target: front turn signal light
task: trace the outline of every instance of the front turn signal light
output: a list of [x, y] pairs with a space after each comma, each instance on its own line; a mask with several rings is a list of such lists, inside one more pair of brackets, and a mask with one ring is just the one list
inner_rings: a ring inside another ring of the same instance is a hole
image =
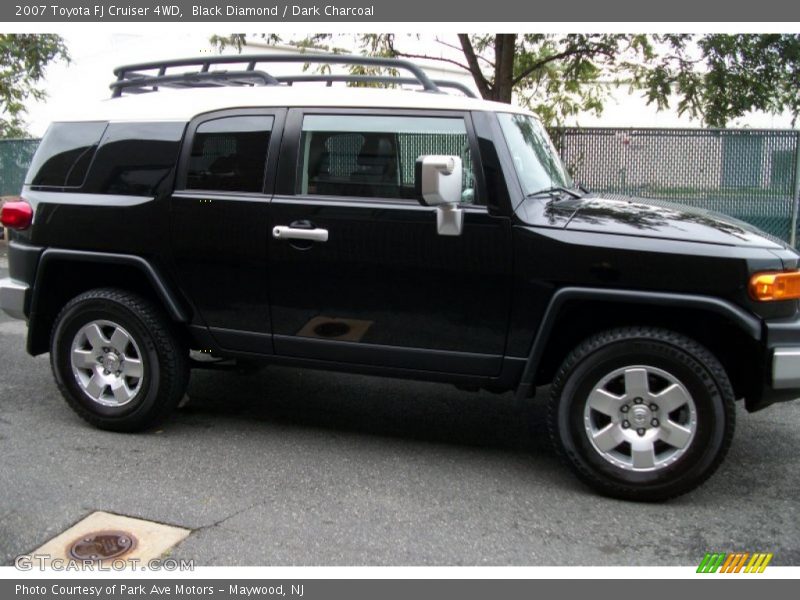
[[800, 299], [800, 271], [791, 271], [789, 272], [780, 272], [756, 273], [750, 278], [749, 287], [750, 296], [757, 301], [778, 301], [785, 300]]

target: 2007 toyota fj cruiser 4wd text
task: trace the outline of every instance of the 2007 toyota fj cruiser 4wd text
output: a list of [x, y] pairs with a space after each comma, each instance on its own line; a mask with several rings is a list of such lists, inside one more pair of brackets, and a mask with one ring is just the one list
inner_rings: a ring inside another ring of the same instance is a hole
[[[537, 386], [551, 384], [548, 416], [551, 439], [579, 477], [605, 494], [651, 501], [676, 496], [698, 486], [719, 466], [732, 440], [736, 398], [751, 412], [800, 395], [800, 276], [798, 252], [744, 224], [714, 214], [657, 202], [597, 196], [574, 185], [540, 124], [526, 110], [476, 99], [458, 84], [433, 81], [414, 63], [360, 56], [224, 56], [117, 68], [111, 99], [52, 125], [37, 150], [19, 200], [4, 205], [1, 222], [11, 229], [9, 278], [0, 281], [0, 305], [7, 313], [28, 320], [27, 351], [34, 356], [49, 351], [56, 381], [70, 406], [87, 421], [106, 430], [133, 431], [152, 426], [167, 416], [183, 396], [195, 350], [216, 357], [431, 380], [530, 396]], [[412, 77], [303, 74], [276, 77], [258, 67], [268, 63], [313, 61], [405, 69]], [[299, 85], [323, 80], [328, 87]]]

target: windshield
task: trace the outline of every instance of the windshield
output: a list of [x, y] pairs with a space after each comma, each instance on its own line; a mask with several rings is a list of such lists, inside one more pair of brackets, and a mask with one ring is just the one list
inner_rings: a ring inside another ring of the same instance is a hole
[[536, 119], [522, 114], [498, 113], [498, 118], [525, 196], [556, 187], [573, 188], [573, 183], [548, 135]]

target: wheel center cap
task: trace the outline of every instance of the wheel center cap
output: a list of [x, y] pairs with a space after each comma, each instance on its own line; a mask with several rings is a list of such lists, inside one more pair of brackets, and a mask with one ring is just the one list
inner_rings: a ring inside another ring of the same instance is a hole
[[632, 409], [631, 414], [630, 420], [634, 426], [638, 427], [642, 427], [648, 425], [649, 421], [650, 412], [648, 408], [641, 406], [637, 406]]
[[117, 371], [119, 369], [121, 362], [121, 358], [117, 354], [113, 352], [109, 352], [104, 356], [103, 361], [103, 367], [107, 370], [113, 372]]

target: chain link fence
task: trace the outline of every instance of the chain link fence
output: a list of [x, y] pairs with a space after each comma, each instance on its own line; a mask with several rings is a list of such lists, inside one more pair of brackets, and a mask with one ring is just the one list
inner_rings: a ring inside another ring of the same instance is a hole
[[39, 139], [1, 139], [0, 144], [0, 196], [18, 195], [24, 182], [24, 178], [35, 151], [39, 143]]
[[[797, 245], [797, 211], [800, 200], [800, 130], [735, 130], [624, 128], [560, 128], [550, 131], [553, 139], [574, 178], [593, 191], [665, 200], [718, 211], [751, 223], [769, 233]], [[20, 139], [16, 140], [0, 140], [0, 196], [15, 195], [20, 191], [26, 171], [39, 140]], [[463, 145], [444, 143], [437, 153], [462, 154]]]
[[735, 130], [624, 128], [561, 128], [550, 132], [573, 178], [594, 191], [665, 200], [721, 212], [753, 224], [762, 230], [796, 245], [797, 215], [800, 178], [800, 130]]

